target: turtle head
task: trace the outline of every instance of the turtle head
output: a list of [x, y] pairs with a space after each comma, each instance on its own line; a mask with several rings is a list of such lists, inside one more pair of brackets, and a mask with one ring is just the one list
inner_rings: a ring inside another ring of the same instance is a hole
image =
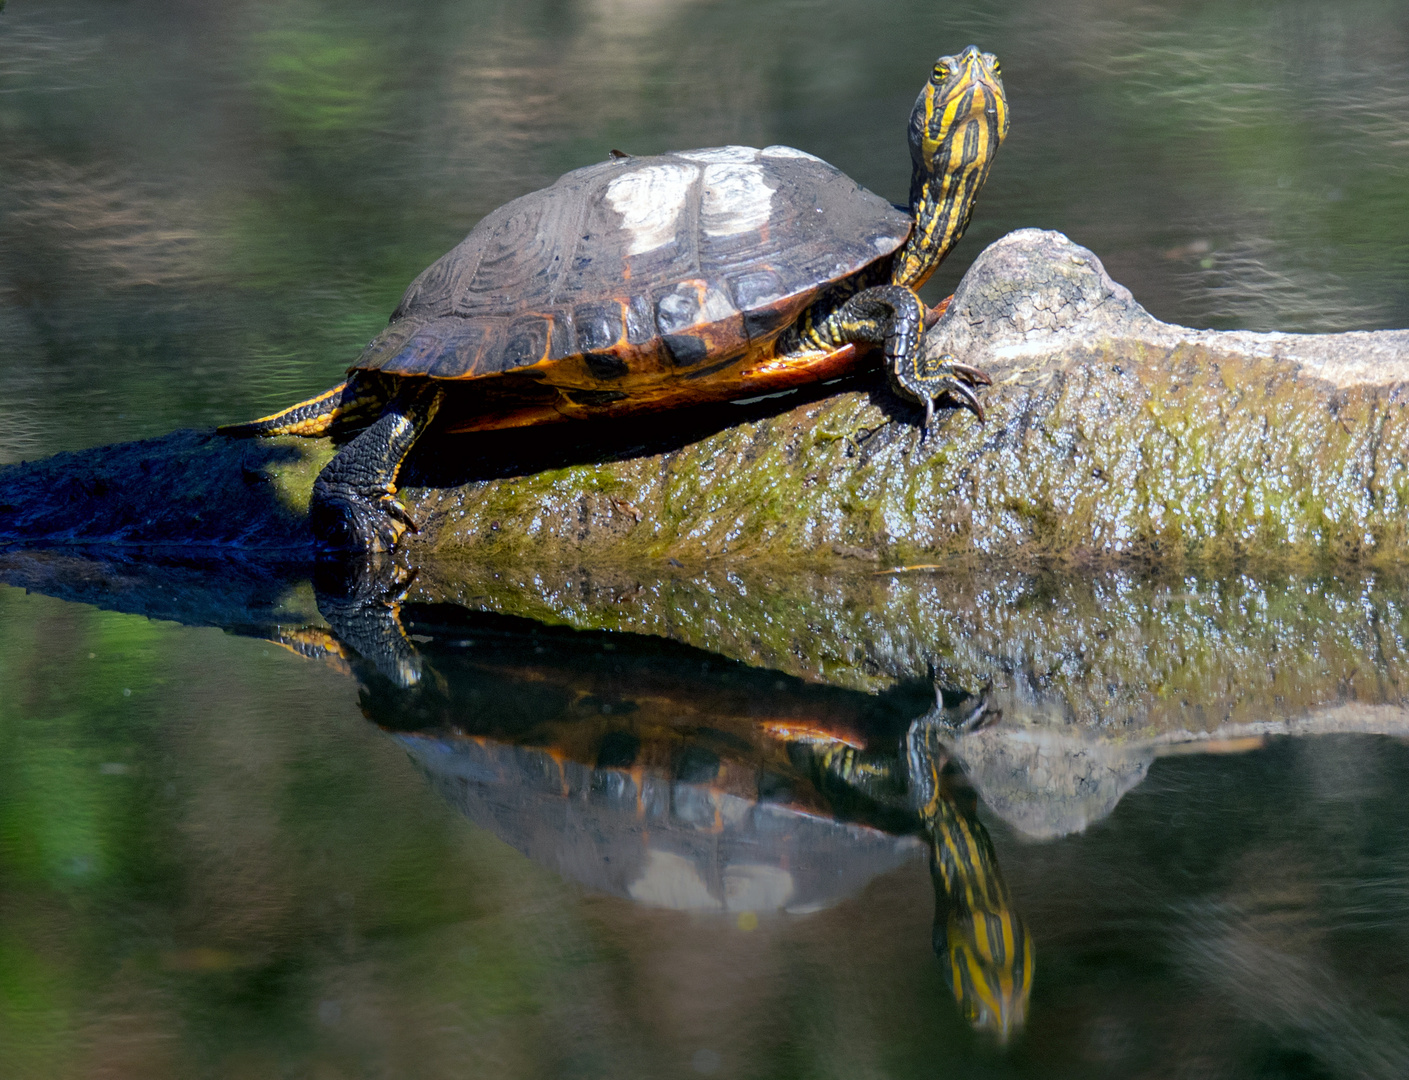
[[952, 760], [940, 726], [923, 717], [912, 724], [905, 739], [909, 777], [920, 818], [930, 841], [930, 870], [936, 900], [932, 943], [937, 956], [947, 965], [950, 985], [961, 1014], [973, 1028], [991, 1033], [1004, 1043], [1023, 1028], [1032, 985], [1035, 958], [1032, 940], [1002, 877], [991, 838], [976, 815], [977, 796], [956, 761]]
[[965, 231], [979, 190], [986, 179], [995, 153], [1008, 132], [1009, 116], [997, 58], [970, 46], [958, 55], [939, 57], [917, 100], [909, 121], [909, 140], [913, 165], [909, 207], [916, 220], [909, 241], [897, 258], [892, 277], [893, 283], [918, 288], [930, 275]]
[[1034, 969], [1034, 950], [1023, 919], [1007, 905], [995, 909], [964, 912], [950, 908], [946, 925], [935, 924], [934, 950], [948, 965], [951, 988], [964, 1019], [976, 1030], [985, 1031], [1005, 1043], [1024, 1028]]

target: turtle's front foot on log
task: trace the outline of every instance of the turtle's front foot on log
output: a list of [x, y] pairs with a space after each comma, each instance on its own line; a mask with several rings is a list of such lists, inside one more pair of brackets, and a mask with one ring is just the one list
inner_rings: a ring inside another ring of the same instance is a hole
[[933, 423], [935, 399], [942, 399], [973, 412], [981, 424], [985, 419], [985, 411], [975, 391], [977, 387], [992, 385], [992, 379], [982, 370], [960, 362], [948, 354], [929, 358], [921, 350], [913, 354], [909, 363], [899, 362], [892, 369], [894, 383], [901, 393], [920, 404], [925, 409], [924, 432], [928, 432]]
[[406, 531], [419, 531], [409, 513], [391, 491], [370, 494], [348, 485], [325, 481], [321, 476], [315, 483], [310, 506], [310, 524], [315, 536], [326, 547], [342, 552], [371, 554], [392, 552]]
[[410, 449], [437, 411], [443, 391], [424, 380], [410, 382], [375, 423], [342, 448], [316, 479], [309, 507], [310, 525], [316, 539], [327, 548], [347, 553], [364, 555], [392, 551], [406, 532], [419, 529], [404, 505], [396, 498], [396, 476]]

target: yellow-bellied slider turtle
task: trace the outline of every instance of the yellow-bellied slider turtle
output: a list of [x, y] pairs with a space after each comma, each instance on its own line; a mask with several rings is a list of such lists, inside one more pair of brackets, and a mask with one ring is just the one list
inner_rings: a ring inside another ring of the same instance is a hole
[[892, 383], [932, 416], [933, 398], [945, 394], [983, 418], [973, 387], [989, 381], [982, 372], [954, 360], [924, 363], [919, 347], [928, 312], [915, 293], [961, 236], [1009, 121], [997, 60], [972, 47], [937, 61], [909, 119], [913, 166], [909, 213], [897, 209], [820, 159], [788, 147], [723, 147], [644, 157], [622, 156], [566, 174], [550, 187], [521, 197], [486, 216], [464, 241], [414, 280], [385, 331], [368, 346], [339, 387], [262, 420], [221, 429], [229, 435], [315, 435], [370, 422], [319, 474], [309, 509], [314, 534], [326, 545], [360, 551], [390, 550], [413, 521], [395, 496], [397, 471], [416, 439], [445, 403], [446, 430], [466, 431], [530, 425], [578, 417], [608, 417], [771, 393], [847, 373], [871, 345], [883, 345]]

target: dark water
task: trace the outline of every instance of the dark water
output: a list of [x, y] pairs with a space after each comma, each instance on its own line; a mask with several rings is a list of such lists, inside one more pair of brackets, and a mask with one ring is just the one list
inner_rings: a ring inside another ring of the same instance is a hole
[[[750, 1076], [1402, 1077], [1409, 1074], [1409, 711], [1409, 589], [1391, 579], [806, 579], [724, 568], [673, 579], [521, 567], [428, 569], [402, 618], [421, 681], [402, 689], [335, 636], [347, 628], [297, 573], [5, 555], [0, 593], [0, 1075], [17, 1077]], [[966, 238], [932, 288], [950, 288], [982, 245], [1018, 226], [1057, 227], [1088, 247], [1159, 317], [1196, 326], [1323, 331], [1409, 325], [1409, 5], [1402, 3], [974, 3], [691, 2], [119, 3], [13, 0], [0, 13], [0, 463], [255, 415], [329, 384], [383, 322], [409, 279], [495, 205], [605, 154], [731, 143], [800, 145], [894, 199], [909, 183], [903, 121], [932, 58], [973, 41], [1001, 56], [1014, 124]], [[947, 949], [963, 937], [980, 877], [993, 925], [1032, 943], [1035, 975], [1014, 974], [1006, 1044], [954, 982]], [[962, 834], [989, 845], [946, 887], [927, 855]], [[620, 597], [631, 596], [656, 636], [561, 631], [619, 624]], [[542, 625], [482, 613], [536, 613]]]

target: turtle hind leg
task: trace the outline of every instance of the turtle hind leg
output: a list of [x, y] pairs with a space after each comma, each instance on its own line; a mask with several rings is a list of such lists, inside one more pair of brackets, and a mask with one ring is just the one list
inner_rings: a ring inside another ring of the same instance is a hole
[[402, 463], [439, 408], [445, 391], [427, 379], [411, 379], [388, 405], [380, 418], [339, 451], [315, 480], [309, 509], [311, 530], [322, 545], [335, 550], [364, 554], [391, 551], [407, 530], [418, 531], [407, 509], [396, 497], [396, 478]]
[[272, 415], [249, 422], [218, 427], [217, 434], [235, 437], [264, 437], [282, 435], [313, 437], [329, 434], [336, 428], [352, 426], [372, 419], [380, 412], [392, 395], [385, 378], [360, 374], [324, 392]]
[[896, 285], [879, 285], [859, 291], [826, 316], [802, 328], [797, 338], [800, 348], [835, 349], [846, 343], [859, 342], [883, 345], [892, 382], [900, 392], [925, 408], [925, 430], [932, 426], [934, 398], [946, 396], [984, 421], [984, 413], [973, 387], [991, 384], [991, 379], [980, 370], [945, 356], [936, 361], [922, 355], [921, 338], [930, 314], [912, 289]]

